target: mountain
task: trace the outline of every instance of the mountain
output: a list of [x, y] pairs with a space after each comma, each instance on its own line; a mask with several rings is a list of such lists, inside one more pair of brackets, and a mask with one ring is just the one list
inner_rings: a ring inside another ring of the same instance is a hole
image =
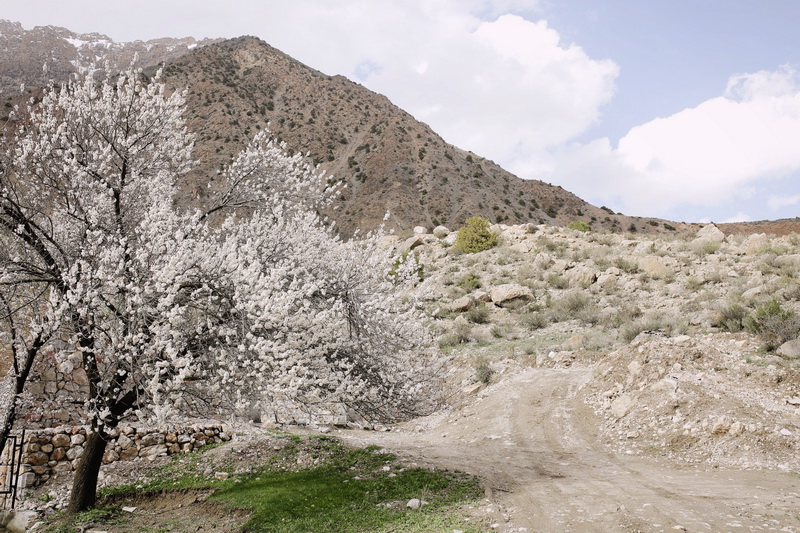
[[381, 223], [387, 210], [391, 215], [387, 225], [397, 229], [443, 224], [458, 227], [467, 217], [479, 215], [504, 224], [531, 222], [563, 226], [574, 220], [586, 221], [595, 229], [655, 231], [669, 231], [662, 221], [624, 217], [608, 209], [595, 207], [560, 187], [535, 180], [523, 180], [506, 171], [492, 161], [450, 145], [425, 124], [391, 103], [387, 98], [341, 76], [329, 76], [308, 67], [255, 37], [242, 37], [199, 48], [166, 64], [165, 81], [175, 89], [188, 88], [188, 127], [198, 133], [196, 152], [201, 162], [197, 178], [214, 175], [258, 131], [267, 127], [292, 149], [302, 151], [332, 179], [348, 183], [336, 209], [328, 213], [347, 234], [357, 228], [372, 229]]
[[27, 99], [36, 98], [41, 87], [62, 83], [73, 74], [92, 65], [108, 65], [113, 69], [125, 68], [137, 56], [137, 64], [152, 74], [157, 66], [164, 65], [165, 82], [175, 89], [187, 89], [187, 124], [197, 135], [196, 155], [199, 164], [191, 180], [183, 184], [184, 202], [202, 195], [204, 187], [258, 131], [267, 128], [291, 149], [305, 154], [326, 173], [326, 179], [348, 184], [336, 206], [327, 213], [344, 234], [376, 228], [389, 211], [388, 227], [399, 230], [443, 224], [456, 228], [469, 216], [481, 216], [503, 224], [533, 223], [564, 226], [575, 220], [586, 222], [595, 230], [659, 233], [690, 229], [690, 225], [649, 218], [628, 217], [604, 207], [595, 207], [562, 188], [537, 180], [522, 180], [489, 160], [446, 143], [436, 132], [380, 95], [341, 76], [329, 76], [304, 65], [253, 36], [229, 40], [182, 38], [118, 43], [99, 33], [77, 34], [64, 28], [49, 26], [24, 30], [19, 23], [0, 20], [0, 96], [7, 111]]
[[195, 48], [217, 42], [222, 39], [204, 39], [199, 41], [191, 37], [180, 39], [169, 38], [123, 43], [115, 42], [107, 36], [99, 33], [78, 34], [63, 28], [51, 26], [38, 26], [26, 31], [19, 23], [0, 19], [0, 93], [6, 97], [19, 94], [22, 84], [29, 89], [66, 82], [72, 74], [95, 65], [102, 66], [107, 62], [112, 69], [125, 68], [137, 55], [139, 65], [151, 65], [178, 57]]

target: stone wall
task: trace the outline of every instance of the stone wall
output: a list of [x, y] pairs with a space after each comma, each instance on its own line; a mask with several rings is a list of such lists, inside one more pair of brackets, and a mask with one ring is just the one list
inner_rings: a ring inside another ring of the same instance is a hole
[[[156, 430], [132, 427], [117, 428], [112, 435], [102, 462], [106, 464], [121, 460], [129, 460], [141, 457], [151, 459], [157, 457], [190, 452], [207, 444], [227, 441], [231, 439], [231, 430], [224, 425], [219, 423], [206, 423], [165, 430]], [[22, 472], [19, 482], [20, 488], [32, 487], [43, 483], [55, 475], [72, 472], [77, 466], [79, 459], [83, 453], [86, 439], [86, 428], [62, 426], [60, 427], [26, 431], [22, 461]]]

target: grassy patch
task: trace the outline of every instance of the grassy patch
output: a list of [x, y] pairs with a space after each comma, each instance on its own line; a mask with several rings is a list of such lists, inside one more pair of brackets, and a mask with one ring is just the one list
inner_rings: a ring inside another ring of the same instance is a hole
[[[216, 489], [206, 501], [245, 510], [249, 518], [242, 531], [299, 533], [306, 532], [425, 532], [457, 529], [474, 532], [483, 530], [480, 524], [466, 520], [460, 507], [479, 498], [482, 493], [477, 478], [456, 472], [403, 467], [394, 455], [380, 452], [376, 446], [352, 450], [331, 437], [277, 436], [283, 443], [270, 458], [243, 474], [233, 473], [226, 479], [216, 479], [203, 473], [207, 463], [202, 452], [189, 454], [158, 469], [147, 482], [104, 490], [104, 505], [140, 495], [159, 492], [166, 496], [172, 491], [207, 488]], [[91, 516], [79, 516], [61, 523], [56, 531], [72, 531], [78, 524], [89, 523], [99, 530], [121, 518], [118, 507], [106, 507], [91, 511]], [[415, 498], [425, 503], [419, 509], [407, 508], [407, 502]]]

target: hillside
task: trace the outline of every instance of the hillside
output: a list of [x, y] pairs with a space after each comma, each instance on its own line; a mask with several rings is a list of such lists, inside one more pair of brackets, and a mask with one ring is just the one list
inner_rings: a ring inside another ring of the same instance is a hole
[[336, 209], [328, 213], [348, 234], [357, 228], [374, 229], [390, 211], [389, 227], [407, 230], [419, 224], [430, 228], [440, 224], [457, 227], [469, 216], [481, 215], [495, 222], [514, 223], [530, 222], [563, 225], [582, 219], [597, 229], [618, 230], [667, 231], [661, 221], [625, 217], [591, 205], [562, 188], [536, 180], [522, 180], [486, 159], [448, 144], [439, 135], [382, 96], [340, 76], [328, 76], [302, 64], [255, 37], [242, 37], [195, 50], [169, 63], [165, 71], [168, 84], [178, 89], [188, 88], [189, 127], [198, 133], [197, 154], [201, 162], [197, 177], [212, 175], [258, 131], [268, 127], [277, 138], [286, 142], [291, 149], [302, 151], [333, 180], [347, 182], [347, 190]]
[[101, 66], [108, 63], [112, 69], [125, 68], [137, 56], [140, 65], [151, 65], [183, 55], [192, 49], [216, 42], [221, 39], [168, 38], [124, 43], [115, 42], [107, 36], [99, 33], [79, 34], [64, 28], [51, 26], [38, 26], [26, 31], [19, 23], [0, 19], [0, 94], [7, 101], [20, 93], [21, 86], [25, 86], [23, 94], [54, 83], [60, 84], [68, 80], [71, 75], [93, 65]]
[[166, 63], [166, 81], [176, 89], [189, 89], [188, 114], [190, 128], [198, 134], [196, 156], [200, 162], [192, 180], [184, 184], [185, 202], [203, 194], [205, 186], [256, 132], [267, 127], [292, 150], [309, 154], [309, 160], [326, 172], [329, 180], [347, 183], [347, 190], [336, 207], [327, 213], [344, 233], [377, 228], [387, 211], [392, 215], [387, 224], [391, 229], [408, 230], [419, 225], [431, 228], [440, 224], [456, 227], [468, 216], [481, 215], [495, 222], [514, 223], [533, 222], [562, 226], [579, 219], [598, 229], [618, 231], [666, 232], [686, 226], [659, 220], [628, 217], [591, 205], [562, 188], [537, 180], [522, 180], [486, 159], [448, 144], [431, 129], [381, 96], [341, 76], [328, 76], [297, 61], [255, 37], [244, 37], [231, 40], [183, 38], [117, 43], [101, 33], [79, 34], [53, 26], [24, 30], [19, 23], [0, 21], [0, 88], [6, 111], [39, 95], [39, 88], [63, 82], [82, 68], [107, 62], [114, 70], [128, 65], [136, 54], [139, 64], [152, 74], [157, 65]]
[[[792, 531], [798, 527], [800, 444], [800, 329], [800, 237], [727, 236], [711, 225], [699, 231], [659, 236], [581, 232], [541, 225], [495, 226], [500, 246], [474, 254], [458, 254], [452, 247], [453, 235], [418, 235], [415, 249], [427, 275], [412, 295], [432, 318], [432, 326], [448, 365], [447, 403], [434, 414], [392, 427], [329, 427], [311, 419], [299, 419], [301, 427], [269, 423], [236, 428], [234, 441], [204, 455], [205, 475], [213, 487], [216, 472], [242, 460], [241, 450], [272, 450], [275, 442], [264, 436], [265, 430], [330, 433], [351, 444], [381, 446], [409, 465], [463, 470], [480, 477], [486, 497], [465, 509], [471, 518], [461, 530], [518, 533], [526, 531]], [[157, 499], [131, 497], [130, 531], [165, 523], [190, 507], [195, 513], [213, 512], [203, 494], [189, 500], [181, 491], [159, 493]], [[102, 484], [136, 483], [151, 467], [168, 463], [167, 456], [150, 460], [118, 461], [104, 469]], [[24, 506], [53, 510], [63, 505], [68, 477], [59, 473], [27, 499]], [[774, 299], [785, 312], [769, 325], [759, 313]], [[221, 521], [205, 531], [237, 531], [235, 524]], [[764, 326], [757, 334], [750, 332], [749, 319], [759, 319]], [[238, 476], [253, 466], [254, 456], [246, 456]], [[777, 343], [771, 333], [784, 333]]]

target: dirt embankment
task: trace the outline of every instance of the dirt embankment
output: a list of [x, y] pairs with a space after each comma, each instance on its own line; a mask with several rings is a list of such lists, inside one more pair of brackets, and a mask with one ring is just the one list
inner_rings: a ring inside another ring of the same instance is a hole
[[422, 463], [460, 469], [479, 475], [485, 480], [487, 496], [493, 503], [475, 511], [489, 516], [497, 531], [530, 532], [781, 531], [800, 531], [800, 478], [794, 474], [754, 470], [741, 470], [702, 464], [683, 464], [658, 456], [627, 455], [608, 451], [598, 436], [598, 420], [584, 399], [584, 386], [592, 379], [593, 368], [524, 368], [475, 396], [460, 408], [403, 426], [388, 433], [343, 431], [340, 436], [352, 442], [381, 445], [400, 454], [410, 454]]

